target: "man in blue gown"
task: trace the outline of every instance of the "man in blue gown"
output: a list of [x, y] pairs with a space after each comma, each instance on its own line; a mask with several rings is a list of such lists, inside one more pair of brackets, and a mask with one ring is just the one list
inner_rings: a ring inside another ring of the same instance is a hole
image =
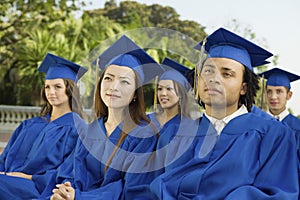
[[151, 184], [151, 190], [158, 199], [196, 199], [215, 200], [224, 199], [228, 200], [239, 199], [247, 200], [260, 199], [274, 199], [278, 200], [287, 199], [298, 199], [299, 185], [297, 170], [296, 142], [294, 136], [288, 128], [275, 120], [264, 119], [250, 112], [258, 86], [258, 77], [253, 72], [253, 68], [266, 62], [266, 59], [273, 55], [269, 52], [247, 40], [221, 27], [194, 48], [208, 52], [205, 60], [201, 61], [197, 72], [198, 78], [198, 90], [201, 101], [205, 108], [205, 113], [200, 121], [198, 130], [193, 147], [188, 149], [188, 154], [194, 155], [190, 161], [179, 163], [155, 179]]
[[300, 76], [289, 72], [279, 68], [274, 68], [260, 74], [259, 75], [267, 79], [266, 86], [266, 99], [268, 107], [268, 113], [276, 119], [280, 121], [285, 124], [292, 129], [295, 133], [297, 139], [298, 145], [299, 148], [300, 126], [300, 119], [289, 112], [286, 105], [288, 100], [292, 99], [292, 94], [290, 82], [296, 81], [296, 80], [300, 79]]
[[[264, 72], [258, 75], [267, 79], [265, 91], [266, 91], [266, 99], [268, 107], [268, 113], [272, 118], [282, 122], [282, 123], [286, 125], [294, 132], [298, 148], [298, 157], [300, 161], [300, 119], [289, 112], [286, 105], [288, 100], [292, 98], [291, 84], [290, 83], [299, 79], [300, 79], [300, 76], [297, 75], [279, 68], [274, 68]], [[299, 176], [300, 178], [300, 173]]]

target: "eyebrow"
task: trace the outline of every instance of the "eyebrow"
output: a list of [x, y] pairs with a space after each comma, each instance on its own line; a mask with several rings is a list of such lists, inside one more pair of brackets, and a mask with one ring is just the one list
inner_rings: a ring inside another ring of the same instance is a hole
[[[232, 69], [228, 67], [221, 67], [221, 69], [219, 70], [224, 71], [231, 71], [235, 73], [236, 72]], [[204, 67], [216, 68], [216, 66], [212, 64], [205, 64]]]
[[43, 85], [48, 86], [63, 86], [65, 84], [61, 83], [57, 83], [51, 84], [48, 83]]
[[[132, 79], [126, 76], [120, 76], [120, 79], [126, 79], [130, 80]], [[116, 76], [110, 73], [105, 73], [105, 75], [107, 75], [115, 77]]]
[[169, 84], [166, 85], [158, 84], [158, 87], [169, 87], [173, 88], [173, 85]]
[[106, 72], [105, 75], [114, 76], [116, 76], [110, 73]]
[[216, 66], [212, 64], [206, 64], [202, 67], [207, 67], [216, 68]]

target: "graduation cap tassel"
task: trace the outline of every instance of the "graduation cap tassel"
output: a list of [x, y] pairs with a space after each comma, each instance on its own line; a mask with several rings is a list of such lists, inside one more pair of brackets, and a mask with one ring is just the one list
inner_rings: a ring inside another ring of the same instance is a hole
[[197, 101], [198, 99], [198, 91], [197, 86], [198, 80], [197, 82], [198, 77], [197, 72], [197, 67], [195, 67], [194, 70], [194, 97]]
[[264, 75], [262, 75], [262, 92], [261, 97], [260, 108], [263, 109], [264, 95], [264, 87], [265, 89], [264, 80]]
[[195, 98], [197, 101], [199, 97], [198, 94], [198, 84], [197, 86], [198, 81], [197, 81], [201, 74], [203, 66], [202, 67], [204, 59], [205, 45], [207, 41], [207, 40], [205, 37], [204, 39], [200, 49], [199, 61], [198, 62], [196, 65], [195, 69], [194, 86], [195, 94]]
[[96, 61], [96, 65], [95, 78], [95, 82], [97, 82], [99, 77], [99, 70], [100, 72], [99, 61], [101, 59], [97, 58]]
[[157, 88], [158, 80], [158, 76], [155, 77], [154, 88], [154, 100], [153, 104], [154, 112], [156, 112], [157, 106]]

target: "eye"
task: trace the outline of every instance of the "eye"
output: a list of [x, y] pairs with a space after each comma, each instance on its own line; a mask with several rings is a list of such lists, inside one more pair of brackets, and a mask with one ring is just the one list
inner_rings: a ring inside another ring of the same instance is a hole
[[49, 85], [45, 85], [45, 89], [49, 89], [50, 88]]
[[214, 70], [213, 69], [209, 67], [205, 67], [202, 71], [201, 74], [204, 75], [209, 75], [214, 73]]
[[162, 87], [158, 87], [157, 89], [158, 91], [162, 91]]
[[168, 92], [169, 91], [173, 90], [173, 88], [171, 87], [167, 87]]
[[222, 74], [224, 75], [222, 76], [227, 77], [232, 77], [232, 74], [228, 72], [226, 72]]
[[284, 92], [281, 90], [277, 90], [277, 92], [276, 90], [277, 94], [282, 94]]
[[102, 79], [107, 81], [109, 80], [113, 80], [110, 78], [112, 77], [106, 76]]
[[121, 83], [123, 84], [130, 85], [130, 82], [125, 80], [122, 80]]

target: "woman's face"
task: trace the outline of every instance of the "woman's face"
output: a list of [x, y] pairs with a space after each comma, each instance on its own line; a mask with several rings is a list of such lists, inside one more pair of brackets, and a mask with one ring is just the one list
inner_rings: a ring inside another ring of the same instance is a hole
[[50, 105], [55, 106], [69, 105], [69, 99], [66, 93], [66, 86], [63, 79], [59, 78], [58, 79], [46, 80], [45, 81], [45, 95]]
[[134, 71], [130, 68], [125, 66], [111, 65], [109, 66], [108, 66], [104, 74], [101, 84], [101, 90], [100, 94], [103, 101], [108, 108], [123, 108], [129, 105], [133, 98], [135, 93], [136, 87], [135, 75]]
[[171, 80], [162, 80], [158, 82], [157, 93], [158, 99], [160, 104], [163, 109], [168, 109], [173, 108], [173, 107], [178, 105], [179, 99], [178, 95], [176, 94], [174, 82]]

